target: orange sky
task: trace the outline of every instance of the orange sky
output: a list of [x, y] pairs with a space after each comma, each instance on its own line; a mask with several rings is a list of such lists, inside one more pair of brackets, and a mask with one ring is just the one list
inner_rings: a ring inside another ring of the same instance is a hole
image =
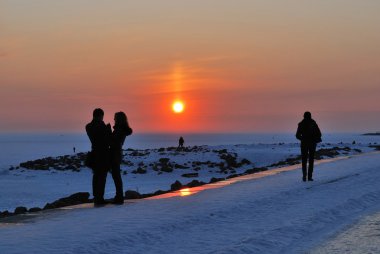
[[[380, 93], [380, 64], [379, 1], [365, 0], [298, 1], [202, 0], [113, 1], [87, 0], [80, 1], [18, 0], [2, 0], [0, 6], [0, 132], [15, 131], [83, 131], [84, 126], [90, 119], [93, 108], [102, 107], [106, 113], [106, 121], [111, 121], [115, 111], [126, 111], [133, 128], [138, 132], [218, 132], [293, 131], [305, 110], [311, 111], [324, 131], [380, 131], [379, 103]], [[187, 104], [184, 114], [174, 114], [171, 110], [171, 103], [180, 98]]]

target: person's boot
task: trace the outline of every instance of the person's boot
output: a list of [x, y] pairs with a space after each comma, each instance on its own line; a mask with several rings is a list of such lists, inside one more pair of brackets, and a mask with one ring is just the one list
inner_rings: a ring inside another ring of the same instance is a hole
[[94, 206], [98, 206], [97, 207], [106, 205], [107, 204], [109, 203], [103, 199], [105, 198], [95, 198], [94, 201]]
[[124, 197], [122, 196], [115, 196], [113, 202], [111, 203], [115, 204], [119, 204], [120, 205], [124, 203]]
[[314, 172], [309, 169], [308, 174], [308, 181], [313, 181], [313, 176], [312, 178], [313, 173]]

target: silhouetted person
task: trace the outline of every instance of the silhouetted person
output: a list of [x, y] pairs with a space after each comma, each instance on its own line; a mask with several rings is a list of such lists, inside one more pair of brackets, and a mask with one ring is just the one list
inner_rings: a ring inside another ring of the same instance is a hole
[[76, 149], [77, 148], [73, 147], [73, 151], [75, 154]]
[[86, 131], [92, 145], [91, 156], [91, 167], [93, 171], [92, 188], [93, 186], [94, 205], [102, 205], [107, 203], [104, 199], [104, 193], [106, 181], [107, 174], [110, 168], [110, 148], [111, 136], [112, 132], [110, 124], [106, 124], [103, 122], [104, 112], [102, 109], [98, 108], [93, 111], [93, 120], [86, 125]]
[[184, 142], [184, 138], [181, 136], [179, 139], [179, 144], [177, 150], [180, 150], [178, 149], [183, 148]]
[[123, 204], [124, 202], [123, 188], [123, 184], [120, 172], [120, 166], [122, 159], [122, 147], [124, 143], [126, 136], [130, 135], [132, 134], [132, 130], [129, 126], [126, 116], [124, 112], [116, 112], [114, 118], [115, 124], [113, 128], [112, 136], [111, 141], [111, 170], [112, 175], [115, 185], [116, 190], [116, 194], [114, 198], [114, 204]]
[[[321, 142], [321, 132], [317, 124], [311, 117], [311, 112], [304, 112], [304, 118], [298, 125], [297, 133], [295, 137], [301, 141], [301, 145], [302, 163], [303, 181], [306, 181], [307, 178], [309, 181], [313, 181], [313, 175], [314, 157], [317, 143]], [[308, 171], [307, 168], [307, 163], [309, 160]]]

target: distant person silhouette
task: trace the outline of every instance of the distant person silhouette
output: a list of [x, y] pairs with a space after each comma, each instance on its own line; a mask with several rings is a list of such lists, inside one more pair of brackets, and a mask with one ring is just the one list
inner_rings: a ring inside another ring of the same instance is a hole
[[110, 124], [105, 124], [103, 120], [104, 116], [104, 110], [98, 108], [93, 111], [93, 120], [86, 125], [86, 131], [92, 145], [91, 156], [91, 167], [93, 171], [92, 188], [93, 186], [94, 205], [103, 205], [107, 203], [104, 199], [104, 193], [106, 181], [107, 174], [110, 168], [110, 145], [112, 132]]
[[179, 142], [178, 140], [179, 144], [177, 150], [182, 149], [183, 149], [184, 143], [184, 138], [182, 136], [179, 138]]
[[124, 202], [123, 188], [123, 184], [120, 172], [120, 166], [122, 159], [123, 154], [122, 153], [122, 147], [124, 143], [126, 136], [131, 135], [133, 131], [130, 127], [126, 116], [124, 112], [116, 112], [114, 118], [115, 124], [113, 128], [110, 150], [111, 152], [111, 171], [115, 186], [116, 190], [116, 195], [115, 195], [113, 203], [118, 204], [123, 204]]
[[73, 153], [75, 154], [76, 149], [77, 148], [73, 147]]
[[[310, 112], [304, 112], [304, 118], [298, 125], [297, 133], [295, 137], [301, 141], [302, 168], [303, 176], [302, 180], [304, 181], [308, 180], [309, 181], [313, 181], [313, 177], [314, 157], [317, 143], [322, 142], [321, 138], [322, 134], [316, 122], [312, 118]], [[308, 171], [307, 168], [307, 163], [309, 160]]]

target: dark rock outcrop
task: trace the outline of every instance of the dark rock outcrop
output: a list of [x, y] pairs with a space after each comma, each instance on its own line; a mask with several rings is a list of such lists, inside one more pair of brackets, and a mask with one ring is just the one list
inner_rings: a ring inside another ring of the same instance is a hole
[[23, 214], [27, 212], [27, 208], [25, 207], [18, 207], [14, 210], [14, 214], [17, 214], [15, 215], [19, 214]]
[[182, 177], [190, 178], [197, 177], [200, 175], [197, 173], [185, 173], [187, 174], [182, 174]]
[[189, 183], [185, 185], [189, 187], [191, 187], [189, 188], [200, 186], [205, 184], [204, 182], [196, 180], [194, 180]]
[[171, 190], [174, 191], [179, 190], [183, 187], [182, 183], [177, 180], [177, 181], [172, 184], [171, 186]]
[[148, 171], [140, 167], [136, 168], [138, 169], [132, 171], [133, 174], [146, 174], [147, 172]]
[[58, 208], [68, 206], [81, 204], [90, 202], [89, 198], [90, 194], [87, 192], [79, 192], [74, 194], [73, 194], [68, 197], [62, 198], [57, 200], [52, 203], [47, 203], [43, 209], [45, 210], [50, 209]]
[[31, 208], [27, 211], [31, 213], [42, 211], [42, 209], [38, 207], [34, 207], [32, 208]]
[[127, 190], [125, 193], [125, 199], [139, 199], [141, 198], [141, 194], [139, 192], [131, 190]]
[[212, 177], [209, 182], [209, 183], [213, 183], [225, 180], [225, 178], [218, 178]]

